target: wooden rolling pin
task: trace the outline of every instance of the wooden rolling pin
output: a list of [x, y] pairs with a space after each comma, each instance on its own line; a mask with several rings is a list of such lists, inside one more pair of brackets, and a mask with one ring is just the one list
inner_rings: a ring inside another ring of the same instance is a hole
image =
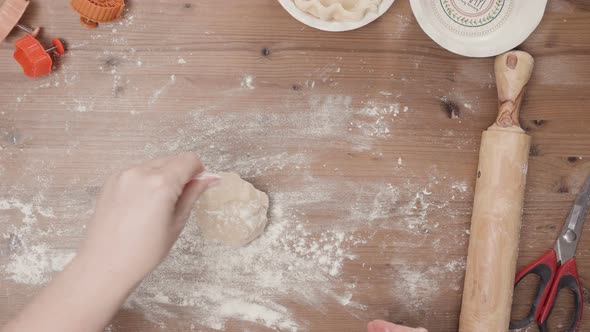
[[531, 76], [534, 63], [533, 58], [527, 53], [519, 51], [511, 51], [496, 57], [495, 64], [495, 73], [499, 102], [499, 114], [494, 124], [483, 132], [481, 141], [467, 261], [459, 328], [459, 332], [504, 332], [508, 330], [512, 300], [526, 178], [531, 139], [520, 126], [518, 118], [520, 106], [526, 86]]

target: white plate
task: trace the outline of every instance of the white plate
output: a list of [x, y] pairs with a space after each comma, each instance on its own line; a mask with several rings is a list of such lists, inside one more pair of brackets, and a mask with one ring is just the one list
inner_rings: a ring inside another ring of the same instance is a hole
[[429, 37], [441, 46], [450, 51], [461, 55], [473, 57], [483, 57], [494, 56], [510, 50], [522, 43], [534, 30], [542, 19], [546, 6], [547, 0], [410, 0], [412, 10], [419, 24]]
[[325, 21], [317, 18], [312, 15], [305, 12], [296, 7], [293, 0], [278, 0], [285, 10], [292, 16], [299, 21], [309, 26], [320, 30], [333, 32], [353, 30], [365, 26], [384, 14], [391, 6], [395, 0], [383, 0], [379, 6], [378, 13], [368, 13], [362, 20], [356, 21], [337, 22], [333, 21]]

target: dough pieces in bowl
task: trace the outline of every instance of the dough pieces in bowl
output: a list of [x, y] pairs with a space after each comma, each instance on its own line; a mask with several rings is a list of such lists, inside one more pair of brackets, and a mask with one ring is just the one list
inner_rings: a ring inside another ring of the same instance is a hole
[[369, 12], [377, 14], [381, 0], [293, 0], [297, 8], [322, 20], [329, 21], [358, 21], [363, 19]]
[[208, 190], [200, 197], [195, 206], [196, 219], [203, 238], [235, 247], [244, 246], [262, 234], [267, 223], [267, 213], [269, 205], [269, 199], [266, 193], [256, 189], [253, 185], [242, 179], [236, 173], [218, 173], [222, 179], [219, 185]]

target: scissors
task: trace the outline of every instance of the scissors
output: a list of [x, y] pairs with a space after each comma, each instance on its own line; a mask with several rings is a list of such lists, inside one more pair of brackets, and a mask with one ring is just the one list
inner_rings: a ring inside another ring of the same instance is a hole
[[588, 176], [566, 220], [563, 228], [553, 248], [544, 253], [540, 258], [528, 265], [518, 272], [515, 278], [515, 288], [522, 279], [532, 273], [539, 277], [541, 283], [537, 294], [527, 317], [521, 320], [510, 321], [509, 329], [520, 329], [528, 326], [535, 321], [538, 325], [541, 332], [548, 331], [547, 323], [554, 306], [557, 295], [561, 289], [568, 288], [574, 293], [575, 310], [574, 317], [567, 331], [575, 332], [582, 318], [583, 306], [583, 294], [581, 284], [579, 280], [576, 261], [574, 257], [589, 207], [590, 199], [590, 176]]

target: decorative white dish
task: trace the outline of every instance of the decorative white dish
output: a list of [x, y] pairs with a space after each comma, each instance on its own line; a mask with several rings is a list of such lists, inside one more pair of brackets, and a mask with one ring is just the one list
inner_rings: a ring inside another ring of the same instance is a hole
[[426, 34], [439, 45], [452, 52], [469, 57], [485, 57], [494, 56], [508, 51], [521, 44], [535, 29], [542, 19], [546, 6], [547, 0], [410, 0], [412, 10], [419, 24]]
[[328, 21], [320, 19], [298, 8], [295, 4], [293, 0], [277, 0], [289, 14], [299, 21], [309, 26], [320, 30], [333, 32], [342, 31], [355, 30], [372, 22], [381, 16], [390, 8], [394, 1], [395, 0], [383, 0], [379, 5], [377, 13], [369, 12], [360, 20], [356, 21]]

